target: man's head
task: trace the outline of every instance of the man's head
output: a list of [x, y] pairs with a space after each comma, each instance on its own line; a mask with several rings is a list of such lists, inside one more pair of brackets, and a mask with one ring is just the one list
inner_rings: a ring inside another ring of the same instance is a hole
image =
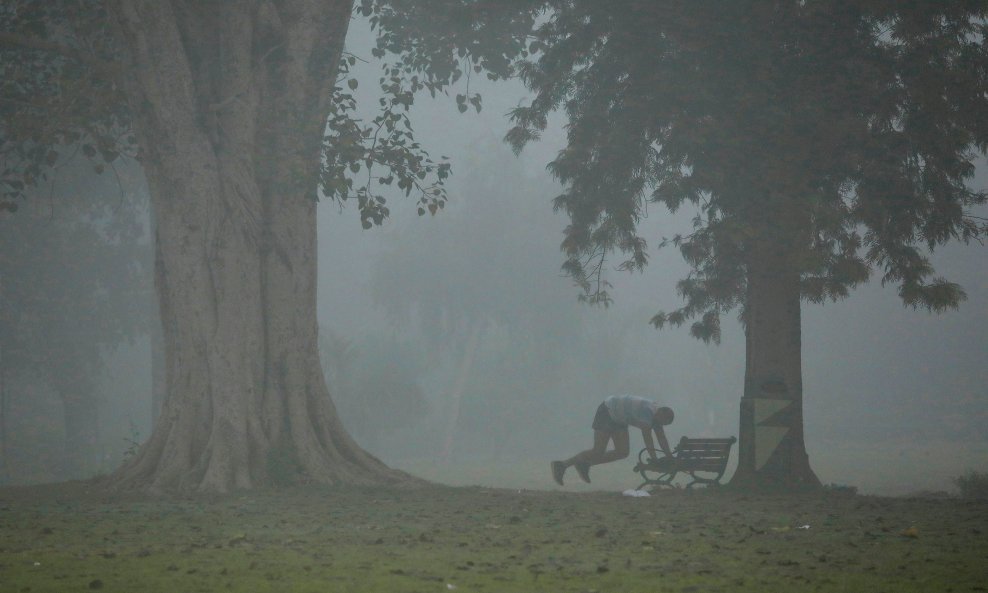
[[672, 409], [668, 407], [659, 407], [653, 415], [653, 426], [666, 426], [672, 423], [674, 419], [674, 413]]

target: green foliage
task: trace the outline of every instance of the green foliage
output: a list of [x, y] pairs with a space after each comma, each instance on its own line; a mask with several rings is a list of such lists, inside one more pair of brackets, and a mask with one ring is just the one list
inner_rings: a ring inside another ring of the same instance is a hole
[[534, 49], [528, 34], [548, 3], [531, 0], [510, 2], [463, 0], [359, 0], [359, 9], [379, 34], [374, 54], [378, 58], [390, 54], [396, 56], [400, 70], [410, 75], [418, 73], [420, 85], [434, 96], [466, 77], [467, 89], [459, 103], [461, 112], [466, 111], [466, 100], [480, 110], [479, 96], [469, 94], [469, 80], [472, 74], [484, 74], [490, 80], [504, 79], [515, 74], [515, 59], [529, 57]]
[[112, 39], [105, 27], [105, 13], [99, 0], [68, 1], [55, 0], [50, 2], [5, 2], [0, 9], [0, 211], [14, 211], [31, 190], [53, 183], [56, 171], [75, 158], [83, 158], [97, 174], [113, 168], [120, 157], [136, 157], [136, 139], [129, 132], [129, 117], [120, 88], [115, 79], [118, 75]]
[[[99, 0], [72, 1], [58, 0], [44, 3], [22, 1], [5, 3], [0, 11], [0, 211], [15, 211], [30, 189], [52, 181], [58, 169], [74, 158], [86, 158], [95, 173], [114, 172], [121, 157], [141, 159], [138, 141], [130, 128], [130, 112], [122, 91], [124, 80], [105, 10]], [[324, 142], [319, 184], [323, 194], [341, 203], [354, 199], [364, 229], [380, 223], [390, 214], [382, 189], [393, 184], [406, 195], [417, 194], [420, 214], [434, 214], [446, 204], [444, 184], [452, 171], [445, 157], [436, 163], [415, 139], [408, 112], [418, 91], [427, 90], [434, 95], [455, 78], [440, 65], [423, 64], [425, 76], [413, 76], [411, 66], [384, 63], [379, 114], [367, 123], [357, 118], [355, 92], [359, 83], [347, 75], [357, 59], [351, 55], [343, 55]], [[469, 92], [469, 85], [459, 104], [470, 104], [480, 111], [480, 96]], [[380, 27], [382, 22], [397, 24], [393, 19], [378, 17], [374, 22]], [[384, 56], [383, 50], [375, 49], [375, 55]], [[381, 28], [382, 38], [390, 33]], [[382, 12], [386, 4], [373, 9]]]
[[787, 263], [801, 272], [803, 298], [813, 302], [842, 299], [877, 268], [883, 281], [898, 284], [904, 304], [938, 311], [955, 306], [966, 297], [957, 285], [937, 277], [923, 251], [952, 240], [969, 241], [985, 236], [986, 226], [970, 209], [986, 202], [986, 193], [968, 188], [978, 150], [988, 147], [988, 51], [985, 44], [988, 10], [983, 3], [941, 2], [917, 6], [867, 2], [764, 2], [657, 4], [579, 1], [547, 2], [551, 9], [531, 32], [539, 51], [516, 64], [519, 74], [536, 97], [510, 114], [515, 125], [505, 138], [517, 151], [540, 136], [554, 110], [562, 110], [568, 118], [568, 144], [548, 168], [566, 187], [554, 204], [571, 219], [563, 244], [566, 271], [582, 286], [590, 302], [609, 302], [604, 268], [610, 253], [624, 256], [617, 269], [640, 270], [648, 263], [647, 244], [637, 229], [649, 203], [663, 204], [672, 212], [689, 203], [698, 213], [692, 234], [661, 241], [678, 247], [694, 271], [678, 287], [686, 305], [676, 311], [655, 316], [654, 325], [679, 325], [698, 317], [690, 333], [703, 340], [716, 340], [719, 315], [742, 304], [749, 261], [760, 244], [785, 253]]
[[[329, 133], [324, 138], [324, 163], [321, 179], [322, 191], [340, 204], [355, 198], [363, 228], [380, 225], [389, 213], [382, 187], [394, 185], [407, 196], [415, 192], [418, 196], [418, 212], [421, 216], [427, 211], [433, 215], [444, 206], [447, 198], [444, 184], [452, 170], [445, 157], [438, 163], [433, 161], [426, 150], [416, 141], [408, 111], [414, 101], [415, 93], [424, 88], [416, 75], [408, 78], [399, 67], [385, 64], [383, 74], [379, 80], [382, 95], [379, 100], [380, 112], [370, 122], [364, 123], [355, 116], [358, 105], [355, 96], [338, 84], [334, 89], [334, 101], [327, 128]], [[354, 91], [358, 85], [354, 79], [345, 79], [356, 62], [355, 56], [346, 55], [340, 64], [341, 80], [347, 80], [347, 89]]]
[[[515, 58], [529, 56], [527, 33], [542, 10], [542, 2], [509, 3], [437, 0], [361, 0], [357, 4], [360, 14], [368, 19], [377, 36], [373, 56], [385, 60], [380, 85], [386, 96], [380, 100], [381, 114], [359, 132], [355, 127], [344, 125], [342, 137], [349, 147], [360, 145], [371, 158], [362, 158], [367, 180], [355, 191], [364, 227], [379, 223], [387, 214], [383, 196], [371, 190], [373, 180], [386, 186], [394, 183], [407, 195], [414, 191], [420, 195], [417, 212], [434, 214], [445, 205], [446, 195], [442, 185], [450, 173], [449, 162], [433, 163], [426, 152], [412, 140], [412, 130], [406, 114], [416, 93], [426, 91], [433, 97], [448, 93], [453, 85], [463, 84], [463, 92], [454, 93], [458, 112], [482, 111], [482, 96], [470, 90], [471, 76], [484, 73], [489, 80], [505, 79], [513, 75]], [[388, 168], [388, 173], [375, 178], [371, 169], [374, 161]], [[346, 200], [355, 185], [348, 178], [339, 197]], [[422, 185], [421, 180], [434, 173], [436, 180], [433, 185]], [[349, 169], [355, 173], [361, 170], [361, 158], [351, 159], [359, 165]], [[353, 110], [343, 95], [342, 111]]]
[[982, 499], [988, 499], [988, 473], [971, 470], [967, 473], [953, 479], [954, 485], [959, 489], [961, 497], [965, 498]]

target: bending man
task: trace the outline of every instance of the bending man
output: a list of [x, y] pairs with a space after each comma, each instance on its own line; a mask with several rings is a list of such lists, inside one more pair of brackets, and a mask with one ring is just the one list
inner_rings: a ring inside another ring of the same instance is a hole
[[[671, 424], [674, 418], [674, 413], [670, 408], [661, 406], [652, 400], [628, 395], [610, 396], [598, 407], [593, 420], [594, 439], [593, 448], [583, 451], [564, 461], [552, 461], [551, 466], [553, 479], [562, 486], [564, 473], [568, 467], [574, 466], [583, 481], [590, 483], [589, 470], [591, 466], [626, 458], [629, 454], [629, 425], [637, 427], [641, 430], [644, 443], [653, 459], [657, 459], [654, 443], [650, 433], [654, 432], [663, 453], [667, 456], [672, 455], [663, 427]], [[607, 446], [609, 441], [613, 441], [614, 448], [608, 451]]]

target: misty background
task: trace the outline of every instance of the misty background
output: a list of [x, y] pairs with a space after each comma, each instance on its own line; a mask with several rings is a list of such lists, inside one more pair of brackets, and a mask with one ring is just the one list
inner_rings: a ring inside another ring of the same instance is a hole
[[[544, 168], [564, 143], [564, 120], [553, 121], [543, 138], [516, 157], [501, 140], [509, 127], [505, 114], [529, 95], [519, 82], [493, 83], [475, 77], [461, 82], [459, 92], [482, 93], [483, 110], [459, 114], [451, 97], [418, 96], [411, 112], [417, 140], [436, 158], [445, 154], [454, 166], [447, 205], [437, 216], [417, 216], [415, 200], [389, 196], [390, 217], [382, 227], [362, 230], [355, 205], [323, 201], [318, 211], [320, 348], [329, 387], [344, 422], [360, 444], [392, 466], [445, 483], [550, 489], [549, 462], [590, 446], [593, 410], [605, 396], [625, 392], [655, 399], [676, 410], [676, 421], [667, 431], [673, 444], [682, 436], [736, 436], [744, 372], [744, 335], [735, 315], [725, 318], [721, 345], [704, 345], [676, 327], [657, 331], [647, 323], [655, 312], [679, 306], [675, 285], [689, 270], [675, 248], [656, 249], [662, 238], [689, 231], [692, 212], [652, 208], [640, 228], [650, 245], [651, 263], [642, 275], [608, 270], [615, 301], [607, 310], [578, 303], [579, 290], [560, 271], [563, 216], [553, 214], [551, 200], [560, 191]], [[152, 432], [150, 331], [155, 321], [147, 197], [135, 166], [95, 176], [82, 165], [61, 170], [47, 194], [0, 223], [2, 308], [37, 306], [33, 352], [44, 352], [2, 376], [3, 483], [37, 483], [109, 472]], [[803, 306], [803, 379], [806, 443], [812, 465], [823, 482], [852, 485], [867, 493], [902, 494], [951, 488], [950, 479], [968, 470], [988, 470], [988, 279], [984, 245], [950, 245], [933, 255], [938, 273], [963, 286], [969, 298], [959, 310], [936, 315], [904, 308], [894, 289], [874, 280], [840, 303]], [[350, 73], [359, 83], [355, 93], [370, 120], [377, 105], [380, 63], [371, 58], [372, 33], [357, 20], [348, 35], [348, 50], [361, 59]], [[576, 487], [626, 489], [639, 483], [628, 461], [594, 468], [594, 484]], [[69, 405], [84, 386], [96, 404], [85, 419]], [[973, 186], [988, 187], [988, 167], [981, 165]], [[4, 361], [16, 360], [17, 352], [3, 350]], [[642, 446], [632, 430], [632, 454]]]

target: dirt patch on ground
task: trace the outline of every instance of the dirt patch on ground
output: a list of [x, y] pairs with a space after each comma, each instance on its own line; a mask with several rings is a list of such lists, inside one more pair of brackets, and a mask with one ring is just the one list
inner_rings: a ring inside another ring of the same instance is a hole
[[212, 498], [158, 499], [108, 499], [92, 492], [85, 483], [0, 490], [0, 590], [5, 591], [352, 591], [370, 592], [507, 591], [686, 591], [872, 591], [988, 591], [988, 502], [943, 498], [877, 498], [838, 493], [800, 496], [755, 496], [722, 491], [664, 491], [647, 498], [632, 498], [613, 493], [572, 493], [470, 488], [433, 487], [396, 490], [310, 488]]

